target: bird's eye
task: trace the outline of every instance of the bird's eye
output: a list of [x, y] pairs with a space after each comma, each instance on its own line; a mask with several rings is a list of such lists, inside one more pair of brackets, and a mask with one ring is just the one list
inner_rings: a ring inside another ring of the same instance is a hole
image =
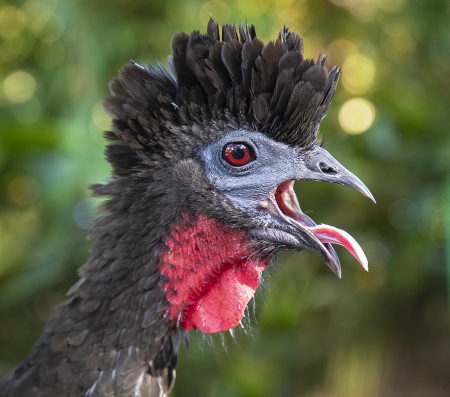
[[225, 145], [223, 149], [223, 157], [225, 161], [231, 165], [236, 166], [241, 166], [245, 165], [250, 162], [253, 158], [253, 154], [251, 148], [246, 145], [247, 144], [241, 143], [230, 143]]

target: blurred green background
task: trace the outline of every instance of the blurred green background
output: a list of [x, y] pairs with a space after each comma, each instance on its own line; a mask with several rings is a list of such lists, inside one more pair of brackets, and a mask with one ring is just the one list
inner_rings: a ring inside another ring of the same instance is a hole
[[213, 338], [213, 348], [198, 335], [192, 334], [189, 360], [183, 346], [174, 396], [196, 396], [421, 397], [450, 395], [450, 352], [446, 273], [446, 232], [450, 193], [449, 175], [450, 167], [450, 5], [448, 1], [404, 0], [257, 0], [253, 1], [151, 0], [0, 0], [0, 377], [17, 364], [37, 339], [56, 304], [64, 299], [66, 290], [77, 280], [76, 270], [85, 262], [91, 243], [84, 240], [97, 201], [89, 197], [88, 185], [107, 180], [110, 170], [103, 158], [102, 130], [108, 129], [109, 121], [102, 111], [101, 101], [108, 93], [107, 83], [130, 58], [143, 65], [168, 59], [171, 35], [177, 31], [205, 30], [210, 14], [220, 23], [246, 21], [256, 25], [257, 35], [265, 41], [275, 37], [284, 23], [304, 37], [306, 57], [328, 53], [327, 66], [341, 65], [342, 75], [334, 101], [320, 129], [332, 154], [366, 183], [378, 201], [376, 205], [352, 190], [340, 186], [306, 182], [295, 184], [301, 207], [319, 223], [328, 223], [348, 231], [360, 242], [369, 259], [370, 273], [366, 273], [344, 249], [337, 247], [343, 267], [342, 281], [335, 277], [316, 255], [305, 253], [280, 258], [278, 268], [265, 277], [269, 282], [257, 298], [256, 320], [250, 338], [237, 329], [235, 342], [227, 333], [227, 354], [218, 338]]

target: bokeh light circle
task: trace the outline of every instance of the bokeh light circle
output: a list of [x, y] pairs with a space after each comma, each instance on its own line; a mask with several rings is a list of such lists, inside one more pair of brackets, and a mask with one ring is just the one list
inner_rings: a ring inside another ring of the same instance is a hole
[[344, 131], [350, 134], [359, 134], [364, 132], [370, 128], [374, 122], [376, 113], [374, 105], [366, 99], [358, 97], [359, 98], [354, 98], [347, 101], [343, 104], [339, 112], [339, 122]]
[[34, 94], [36, 87], [36, 81], [34, 77], [29, 73], [25, 71], [17, 71], [12, 73], [5, 79], [4, 83], [4, 87], [5, 93], [9, 100], [16, 103], [22, 103], [28, 101]]

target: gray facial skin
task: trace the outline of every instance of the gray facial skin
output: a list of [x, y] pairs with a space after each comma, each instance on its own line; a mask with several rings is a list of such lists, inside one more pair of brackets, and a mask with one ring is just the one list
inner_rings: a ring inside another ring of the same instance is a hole
[[[205, 148], [201, 154], [207, 166], [208, 178], [229, 198], [239, 206], [249, 209], [254, 208], [260, 201], [268, 198], [270, 192], [281, 183], [290, 180], [305, 180], [329, 182], [341, 184], [355, 189], [373, 200], [373, 196], [367, 188], [359, 179], [340, 164], [324, 149], [316, 145], [312, 150], [306, 151], [273, 140], [258, 132], [251, 132], [243, 130], [238, 130], [229, 133], [221, 139]], [[241, 142], [253, 149], [255, 159], [242, 167], [236, 167], [229, 164], [222, 158], [223, 148], [227, 143]]]

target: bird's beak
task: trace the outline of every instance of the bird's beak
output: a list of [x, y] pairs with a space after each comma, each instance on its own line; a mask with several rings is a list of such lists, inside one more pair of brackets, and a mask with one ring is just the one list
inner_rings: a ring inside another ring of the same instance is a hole
[[372, 194], [362, 181], [346, 169], [323, 148], [317, 147], [302, 157], [302, 166], [295, 171], [296, 175], [290, 180], [282, 183], [271, 192], [271, 200], [273, 207], [284, 220], [296, 228], [300, 246], [306, 247], [317, 253], [337, 276], [341, 277], [341, 268], [339, 259], [331, 244], [338, 244], [344, 246], [360, 263], [368, 271], [368, 261], [362, 249], [353, 237], [343, 230], [324, 224], [317, 225], [312, 219], [302, 212], [293, 188], [295, 180], [307, 180], [337, 183], [355, 189], [375, 202]]
[[376, 202], [372, 194], [362, 181], [344, 167], [327, 151], [319, 146], [315, 146], [313, 150], [308, 153], [307, 158], [303, 160], [304, 167], [300, 170], [299, 175], [293, 179], [300, 180], [306, 180], [326, 182], [336, 183], [355, 189], [374, 202]]

